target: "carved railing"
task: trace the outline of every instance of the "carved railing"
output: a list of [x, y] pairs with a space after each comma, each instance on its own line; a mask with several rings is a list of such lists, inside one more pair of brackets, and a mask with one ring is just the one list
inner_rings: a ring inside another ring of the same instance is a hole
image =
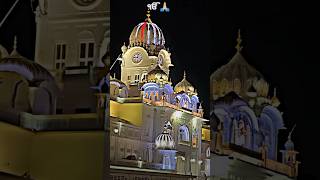
[[191, 114], [198, 117], [202, 117], [202, 114], [197, 112], [192, 112], [194, 111], [184, 109], [178, 106], [165, 101], [155, 101], [150, 99], [144, 98], [143, 97], [143, 102], [147, 104], [149, 104], [155, 106], [161, 106], [168, 107], [172, 109], [178, 110], [182, 110], [183, 111]]

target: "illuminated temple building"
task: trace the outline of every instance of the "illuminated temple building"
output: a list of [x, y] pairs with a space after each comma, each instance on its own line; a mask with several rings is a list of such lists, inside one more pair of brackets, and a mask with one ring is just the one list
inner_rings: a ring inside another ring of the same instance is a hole
[[[284, 145], [278, 144], [278, 134], [280, 129], [285, 129], [283, 121], [282, 114], [278, 109], [280, 102], [276, 94], [276, 88], [270, 98], [269, 87], [269, 83], [264, 79], [263, 75], [250, 65], [247, 62], [241, 54], [241, 37], [239, 31], [236, 48], [237, 52], [228, 63], [217, 69], [211, 76], [211, 98], [212, 104], [210, 116], [212, 132], [211, 151], [211, 166], [213, 179], [252, 179], [256, 180], [263, 179], [295, 179], [298, 174], [298, 166], [299, 162], [295, 159], [298, 152], [294, 150], [294, 145], [291, 139], [292, 128], [287, 141]], [[280, 148], [283, 149], [281, 159], [277, 156]]]
[[118, 178], [127, 179], [130, 177], [145, 179], [187, 179], [191, 177], [201, 177], [210, 176], [210, 156], [209, 139], [210, 141], [209, 128], [204, 124], [207, 120], [203, 119], [203, 110], [198, 98], [196, 90], [188, 81], [188, 74], [185, 72], [181, 81], [177, 84], [173, 85], [170, 80], [170, 67], [173, 66], [170, 56], [172, 54], [165, 48], [165, 36], [161, 29], [154, 23], [153, 23], [148, 15], [145, 21], [134, 27], [129, 38], [129, 44], [121, 47], [122, 55], [117, 59], [121, 61], [121, 80], [111, 77], [110, 82], [110, 139], [111, 137], [110, 150], [111, 174], [114, 180]]

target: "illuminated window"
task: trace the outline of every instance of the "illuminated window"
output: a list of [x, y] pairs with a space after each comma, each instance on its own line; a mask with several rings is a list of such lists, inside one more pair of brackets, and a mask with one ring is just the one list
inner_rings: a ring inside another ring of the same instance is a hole
[[186, 125], [182, 125], [181, 127], [180, 125], [179, 132], [179, 142], [189, 142], [190, 140], [188, 127]]
[[66, 54], [66, 44], [62, 42], [58, 42], [60, 43], [56, 43], [55, 48], [55, 65], [56, 69], [63, 69], [65, 64]]

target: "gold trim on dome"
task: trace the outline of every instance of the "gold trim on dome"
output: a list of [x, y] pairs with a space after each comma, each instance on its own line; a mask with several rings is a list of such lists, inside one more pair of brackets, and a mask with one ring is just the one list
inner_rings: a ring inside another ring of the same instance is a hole
[[150, 16], [151, 16], [150, 11], [147, 11], [146, 17], [147, 15], [146, 21], [150, 23], [152, 23]]
[[195, 89], [191, 84], [191, 83], [187, 81], [186, 77], [186, 73], [184, 70], [184, 75], [182, 80], [178, 83], [177, 84], [174, 88], [175, 93], [185, 92], [186, 93], [189, 95], [197, 95], [196, 91], [195, 93]]

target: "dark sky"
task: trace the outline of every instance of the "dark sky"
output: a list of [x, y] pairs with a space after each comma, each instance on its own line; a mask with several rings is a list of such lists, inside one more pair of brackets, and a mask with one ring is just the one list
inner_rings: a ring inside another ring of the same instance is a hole
[[[166, 46], [170, 48], [172, 55], [172, 62], [175, 66], [170, 70], [174, 85], [182, 79], [183, 69], [187, 71], [187, 79], [197, 88], [201, 101], [203, 101], [207, 116], [209, 109], [209, 77], [216, 69], [230, 60], [235, 52], [237, 30], [241, 28], [244, 47], [242, 53], [248, 62], [263, 74], [272, 87], [276, 86], [278, 90], [278, 97], [282, 103], [280, 108], [284, 113], [284, 119], [286, 127], [290, 128], [297, 122], [297, 127], [292, 137], [297, 148], [300, 152], [298, 159], [302, 162], [300, 170], [300, 179], [320, 179], [320, 175], [317, 175], [318, 167], [313, 165], [319, 158], [316, 154], [320, 151], [317, 147], [318, 129], [315, 125], [319, 120], [317, 116], [317, 97], [319, 93], [316, 88], [318, 81], [318, 59], [308, 53], [312, 48], [312, 41], [314, 41], [313, 27], [309, 24], [311, 17], [303, 4], [274, 3], [270, 1], [264, 2], [259, 1], [250, 3], [221, 1], [187, 0], [168, 0], [167, 5], [171, 9], [170, 13], [164, 14], [157, 12], [153, 12], [151, 18], [163, 31], [166, 39]], [[21, 0], [7, 20], [0, 29], [0, 43], [10, 51], [12, 48], [13, 36], [18, 34], [18, 49], [20, 53], [30, 59], [34, 57], [35, 27], [34, 17], [31, 10], [30, 1]], [[138, 0], [134, 1], [125, 1], [113, 0], [111, 6], [111, 54], [113, 60], [121, 52], [120, 48], [124, 42], [128, 43], [129, 36], [134, 26], [141, 22], [145, 19], [147, 1]], [[2, 19], [13, 3], [13, 0], [1, 0], [0, 17]], [[283, 147], [288, 131], [284, 130], [280, 132], [279, 148]]]
[[[18, 39], [18, 51], [24, 56], [32, 60], [34, 56], [35, 36], [35, 31], [36, 29], [35, 24], [35, 20], [34, 15], [32, 11], [30, 0], [20, 0], [7, 19], [0, 29], [0, 44], [6, 48], [10, 53], [12, 49], [14, 36], [16, 35]], [[5, 15], [13, 4], [15, 0], [1, 0], [0, 9], [0, 20], [2, 20]]]

